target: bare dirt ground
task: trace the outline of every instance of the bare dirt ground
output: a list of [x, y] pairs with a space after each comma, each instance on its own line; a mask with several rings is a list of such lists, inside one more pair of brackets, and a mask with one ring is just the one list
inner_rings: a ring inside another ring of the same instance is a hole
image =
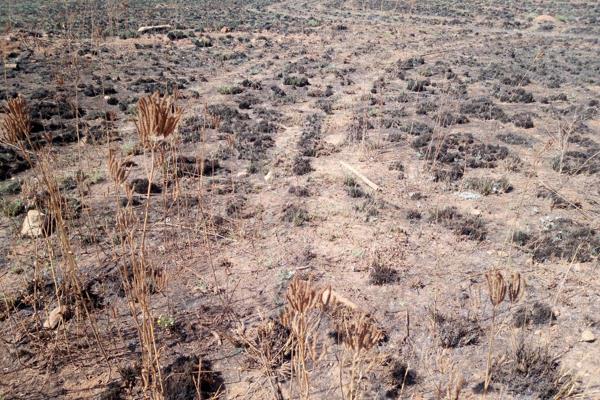
[[[482, 398], [503, 399], [600, 398], [600, 230], [600, 5], [591, 1], [312, 1], [181, 1], [153, 2], [21, 2], [2, 5], [2, 81], [0, 99], [4, 103], [20, 94], [27, 102], [32, 122], [31, 137], [49, 162], [34, 158], [30, 164], [8, 143], [0, 145], [0, 300], [0, 399], [96, 398], [101, 399], [158, 398], [289, 399]], [[138, 99], [156, 92], [173, 95], [184, 113], [170, 147], [170, 160], [152, 171], [152, 191], [144, 181], [157, 161], [141, 145], [136, 129]], [[310, 314], [320, 322], [308, 335], [317, 355], [299, 370], [296, 328], [286, 322], [291, 282], [308, 282], [316, 290], [333, 289], [348, 314], [330, 305]], [[54, 231], [33, 239], [20, 233], [29, 210], [52, 214], [40, 165], [48, 165], [66, 205], [66, 238]], [[129, 229], [144, 253], [148, 311], [135, 302], [125, 281], [138, 257], [128, 253], [118, 221], [121, 210], [130, 210], [138, 222]], [[486, 273], [499, 270], [508, 284], [516, 271], [527, 282], [521, 297], [492, 307]], [[138, 324], [150, 315], [159, 375], [144, 383], [144, 351]], [[109, 148], [128, 163], [128, 181], [135, 192], [129, 202], [108, 171]], [[352, 346], [362, 314], [378, 335], [373, 346]], [[67, 310], [54, 329], [43, 326], [51, 311], [64, 304]], [[167, 30], [138, 34], [139, 26], [170, 24]], [[491, 386], [484, 390], [487, 369], [491, 372]], [[78, 291], [68, 284], [77, 276]], [[301, 376], [309, 382], [304, 393]]]

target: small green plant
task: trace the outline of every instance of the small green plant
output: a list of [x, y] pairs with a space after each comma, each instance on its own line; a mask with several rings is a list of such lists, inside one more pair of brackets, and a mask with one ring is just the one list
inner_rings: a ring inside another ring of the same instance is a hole
[[321, 23], [320, 21], [312, 17], [307, 20], [307, 25], [310, 27], [317, 27], [321, 25]]
[[290, 270], [285, 269], [281, 271], [280, 270], [279, 276], [282, 283], [284, 283], [292, 279], [294, 275], [294, 271], [290, 271]]
[[309, 221], [310, 219], [308, 212], [305, 209], [292, 204], [287, 206], [286, 206], [284, 210], [283, 221], [290, 223], [296, 226], [300, 226], [304, 225], [304, 223]]
[[8, 217], [15, 217], [21, 214], [25, 211], [25, 206], [21, 200], [17, 199], [12, 201], [4, 200], [0, 203], [0, 207], [4, 215]]
[[559, 21], [564, 23], [568, 21], [568, 17], [563, 15], [556, 15], [556, 19]]
[[168, 315], [162, 315], [162, 314], [158, 317], [157, 321], [157, 325], [162, 329], [171, 329], [175, 326], [175, 321], [173, 317]]
[[465, 183], [465, 188], [469, 190], [474, 190], [482, 195], [487, 196], [493, 194], [499, 194], [511, 192], [513, 188], [506, 178], [495, 179], [489, 178], [470, 178]]
[[196, 288], [199, 292], [204, 294], [208, 293], [209, 287], [208, 283], [203, 279], [201, 277], [196, 284]]
[[138, 32], [134, 30], [127, 30], [123, 32], [122, 31], [119, 35], [119, 38], [124, 40], [134, 38], [139, 38], [140, 36]]
[[310, 85], [308, 78], [307, 78], [303, 76], [288, 76], [284, 78], [284, 85], [298, 87], [302, 87]]
[[122, 152], [125, 156], [128, 156], [135, 155], [136, 149], [136, 144], [133, 142], [127, 142], [123, 144], [121, 148]]
[[16, 194], [20, 193], [21, 189], [21, 185], [19, 181], [15, 180], [7, 180], [9, 181], [1, 182], [0, 185], [0, 195], [5, 195]]
[[106, 178], [103, 172], [99, 170], [94, 170], [87, 178], [88, 183], [91, 184], [95, 184], [103, 182]]
[[348, 195], [353, 198], [357, 198], [364, 197], [367, 195], [361, 187], [356, 181], [353, 177], [348, 176], [347, 178], [346, 176], [344, 183], [345, 189]]
[[238, 86], [232, 85], [222, 85], [217, 88], [218, 93], [224, 95], [234, 95], [239, 94], [243, 92], [243, 89]]

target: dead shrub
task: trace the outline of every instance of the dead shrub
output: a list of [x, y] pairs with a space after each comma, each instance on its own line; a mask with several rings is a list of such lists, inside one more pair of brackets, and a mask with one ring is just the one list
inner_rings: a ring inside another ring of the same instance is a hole
[[437, 334], [440, 340], [441, 346], [445, 348], [454, 348], [478, 344], [480, 337], [483, 333], [481, 328], [477, 322], [471, 319], [463, 318], [455, 318], [448, 316], [436, 311], [433, 311], [431, 317], [437, 330]]
[[560, 362], [550, 354], [546, 348], [538, 347], [521, 339], [493, 365], [493, 377], [495, 381], [506, 386], [509, 391], [518, 396], [534, 396], [540, 399], [553, 399], [566, 397], [576, 392], [577, 384], [571, 375], [560, 372]]

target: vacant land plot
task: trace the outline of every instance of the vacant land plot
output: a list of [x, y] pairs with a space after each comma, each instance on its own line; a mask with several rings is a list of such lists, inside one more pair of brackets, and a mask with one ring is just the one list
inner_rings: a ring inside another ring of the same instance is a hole
[[0, 90], [0, 399], [451, 399], [478, 398], [507, 399], [600, 398], [600, 273], [600, 5], [593, 1], [324, 0], [8, 1], [0, 5], [2, 81]]

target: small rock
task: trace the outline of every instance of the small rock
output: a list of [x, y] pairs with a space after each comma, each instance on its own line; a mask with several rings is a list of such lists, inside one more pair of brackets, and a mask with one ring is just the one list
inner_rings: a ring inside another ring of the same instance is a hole
[[271, 183], [273, 181], [274, 177], [274, 175], [273, 170], [271, 170], [265, 175], [264, 179], [267, 183]]
[[[162, 192], [162, 188], [158, 185], [154, 183], [150, 183], [147, 178], [137, 178], [130, 181], [130, 186], [134, 192], [140, 194], [144, 194], [144, 195], [148, 193], [148, 191], [152, 194], [157, 194]], [[150, 184], [150, 189], [149, 187]]]
[[226, 26], [225, 26], [221, 28], [220, 32], [223, 33], [228, 33], [230, 32], [230, 28]]
[[413, 192], [409, 193], [409, 199], [414, 200], [420, 200], [424, 198], [424, 196], [419, 192]]
[[27, 214], [23, 223], [21, 231], [21, 235], [34, 238], [44, 236], [47, 232], [47, 220], [46, 215], [36, 210], [30, 210]]
[[467, 192], [461, 192], [457, 194], [459, 197], [465, 200], [476, 200], [481, 198], [483, 196], [482, 195], [478, 193], [471, 192], [465, 191]]
[[590, 329], [587, 329], [582, 332], [580, 341], [582, 342], [586, 342], [591, 343], [595, 341], [596, 340], [596, 336], [594, 334]]
[[66, 313], [67, 309], [65, 305], [62, 305], [55, 308], [49, 313], [48, 318], [44, 321], [43, 326], [46, 329], [56, 329]]

